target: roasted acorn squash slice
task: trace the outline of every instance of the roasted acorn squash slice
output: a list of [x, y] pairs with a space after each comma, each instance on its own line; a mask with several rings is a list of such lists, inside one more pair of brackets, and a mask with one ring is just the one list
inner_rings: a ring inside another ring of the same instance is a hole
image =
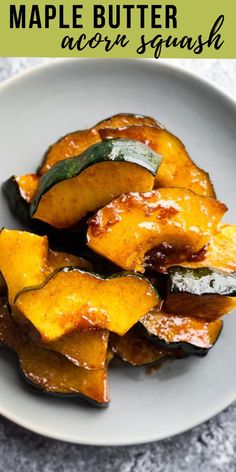
[[202, 197], [189, 190], [171, 188], [157, 190], [147, 193], [131, 193], [122, 195], [100, 210], [95, 215], [89, 222], [89, 229], [87, 234], [88, 246], [94, 251], [106, 257], [124, 269], [144, 272], [145, 254], [153, 248], [157, 248], [157, 251], [165, 253], [166, 248], [171, 248], [176, 261], [186, 260], [190, 255], [199, 251], [209, 240], [216, 229], [219, 222], [226, 210], [225, 205], [212, 198]]
[[68, 134], [52, 145], [47, 151], [44, 157], [43, 162], [38, 171], [39, 176], [45, 173], [54, 165], [62, 160], [63, 160], [77, 156], [81, 154], [91, 146], [101, 140], [99, 129], [107, 127], [111, 128], [116, 127], [120, 127], [134, 125], [141, 125], [160, 126], [153, 118], [140, 115], [126, 114], [117, 114], [98, 123], [94, 128], [76, 131]]
[[109, 333], [107, 330], [97, 329], [99, 330], [92, 329], [80, 330], [76, 330], [66, 334], [57, 340], [49, 343], [37, 341], [37, 345], [49, 350], [58, 352], [64, 355], [65, 357], [76, 365], [89, 370], [99, 370], [105, 368], [107, 364], [107, 354]]
[[154, 343], [138, 333], [136, 329], [132, 329], [123, 336], [118, 336], [113, 333], [111, 334], [109, 343], [115, 355], [120, 358], [124, 362], [133, 366], [149, 366], [158, 364], [169, 358], [173, 357], [172, 353], [166, 350], [162, 349]]
[[73, 267], [56, 270], [42, 285], [23, 290], [17, 294], [15, 301], [15, 307], [22, 316], [32, 323], [41, 335], [42, 339], [47, 342], [54, 341], [67, 333], [76, 329], [107, 329], [121, 335], [125, 334], [137, 321], [153, 307], [159, 304], [159, 296], [149, 281], [141, 276], [127, 273], [121, 273], [107, 277], [85, 271]]
[[26, 202], [30, 203], [33, 199], [36, 194], [38, 188], [39, 182], [39, 177], [35, 174], [31, 173], [33, 174], [27, 174], [19, 176], [16, 176], [15, 179], [18, 185], [20, 193], [22, 197]]
[[169, 268], [168, 272], [169, 278], [169, 288], [167, 298], [165, 302], [166, 309], [172, 312], [184, 315], [189, 313], [193, 316], [200, 317], [209, 320], [216, 319], [225, 314], [229, 313], [232, 309], [236, 307], [236, 272], [225, 272], [214, 269], [206, 268], [198, 268], [194, 269], [177, 266]]
[[58, 163], [49, 170], [40, 180], [39, 188], [31, 205], [31, 216], [58, 228], [66, 228], [75, 224], [89, 212], [93, 211], [108, 203], [116, 196], [123, 192], [134, 191], [147, 191], [153, 188], [154, 180], [161, 158], [146, 146], [135, 141], [119, 140], [111, 140], [104, 142], [98, 143], [91, 147], [81, 155], [73, 159], [68, 159]]
[[215, 197], [214, 189], [208, 174], [197, 166], [190, 158], [182, 142], [175, 136], [165, 129], [158, 129], [157, 127], [145, 126], [129, 126], [129, 127], [118, 129], [109, 129], [99, 130], [102, 139], [124, 138], [137, 140], [146, 144], [163, 157], [158, 173], [155, 180], [155, 187], [159, 188], [166, 187], [183, 187], [191, 190], [202, 196]]
[[101, 406], [106, 406], [109, 401], [107, 371], [106, 369], [91, 371], [78, 367], [59, 354], [39, 347], [26, 338], [12, 318], [8, 311], [5, 301], [0, 300], [0, 342], [3, 346], [7, 347], [15, 352], [18, 358], [21, 371], [24, 377], [29, 383], [43, 391], [56, 394], [73, 395], [80, 395], [93, 402]]
[[52, 273], [55, 269], [67, 266], [76, 266], [90, 270], [92, 270], [92, 266], [90, 262], [81, 257], [57, 251], [50, 250], [48, 246], [48, 240], [47, 236], [40, 236], [26, 231], [10, 230], [3, 228], [0, 233], [0, 271], [7, 284], [9, 303], [13, 304], [16, 293], [25, 288], [33, 285], [37, 285], [43, 282], [51, 272]]
[[[98, 370], [106, 367], [107, 361], [107, 353], [109, 333], [107, 330], [97, 329], [99, 330], [92, 330], [88, 329], [81, 331], [77, 330], [67, 334], [56, 341], [49, 343], [41, 343], [42, 347], [59, 352], [68, 358], [72, 362], [79, 366], [92, 370]], [[67, 266], [75, 266], [87, 269], [92, 271], [92, 264], [80, 257], [56, 251], [49, 250], [48, 257], [48, 261], [51, 269], [53, 270]], [[40, 344], [39, 339], [37, 344]]]
[[171, 293], [188, 293], [199, 296], [211, 295], [228, 296], [236, 296], [236, 272], [224, 272], [216, 269], [206, 268], [187, 268], [179, 266], [175, 266], [168, 269], [169, 282], [169, 289]]
[[[0, 267], [8, 289], [8, 296], [15, 318], [19, 322], [23, 321], [18, 319], [13, 301], [17, 292], [26, 287], [43, 282], [47, 276], [56, 269], [67, 266], [76, 266], [92, 270], [91, 264], [84, 259], [68, 254], [48, 250], [48, 244], [47, 237], [41, 237], [30, 233], [4, 229], [0, 234]], [[106, 363], [108, 336], [108, 330], [96, 330], [76, 331], [65, 336], [53, 343], [43, 345], [43, 346], [61, 353], [77, 365], [90, 369], [103, 369]], [[37, 343], [42, 345], [42, 340], [39, 339], [30, 323], [24, 323], [23, 329], [30, 336], [37, 340]]]
[[20, 176], [12, 176], [2, 184], [2, 189], [12, 213], [19, 218], [20, 221], [27, 225], [30, 225], [32, 221], [29, 213], [30, 207], [30, 203], [33, 199], [37, 191], [38, 186], [39, 182], [39, 177], [35, 174], [27, 174]]
[[14, 216], [18, 218], [22, 222], [26, 225], [29, 225], [31, 219], [29, 213], [29, 204], [26, 199], [23, 198], [21, 192], [18, 182], [16, 181], [17, 177], [13, 176], [8, 179], [2, 184], [2, 190], [5, 197], [9, 206], [10, 210]]
[[2, 184], [2, 189], [12, 214], [31, 231], [33, 231], [38, 234], [43, 235], [47, 234], [51, 246], [58, 249], [61, 251], [72, 252], [76, 254], [81, 252], [79, 247], [78, 249], [78, 237], [84, 240], [85, 222], [83, 220], [76, 225], [72, 227], [60, 230], [49, 225], [30, 216], [30, 200], [35, 194], [35, 180], [31, 178], [35, 175], [38, 183], [40, 178], [34, 174], [27, 174], [20, 176], [13, 176]]
[[199, 253], [192, 256], [189, 261], [187, 261], [182, 264], [184, 267], [195, 268], [208, 267], [231, 272], [236, 270], [236, 225], [220, 224], [216, 232], [213, 236], [205, 248]]
[[218, 320], [210, 322], [203, 320], [194, 318], [191, 316], [180, 316], [166, 313], [160, 309], [160, 311], [154, 308], [140, 320], [140, 323], [143, 328], [143, 330], [149, 338], [156, 342], [159, 348], [168, 349], [175, 349], [179, 348], [187, 354], [205, 355], [208, 351], [214, 345], [218, 338], [222, 329], [223, 324], [222, 320]]
[[47, 151], [44, 157], [43, 162], [41, 166], [38, 170], [38, 174], [41, 176], [47, 172], [57, 163], [63, 160], [77, 156], [82, 153], [86, 150], [91, 146], [101, 140], [99, 133], [94, 129], [84, 129], [86, 130], [76, 131], [68, 134], [52, 145]]
[[46, 236], [42, 237], [28, 232], [22, 231], [3, 229], [0, 233], [0, 270], [6, 282], [8, 290], [8, 298], [11, 305], [13, 304], [16, 293], [26, 287], [33, 285], [37, 285], [43, 282], [48, 275], [52, 272], [48, 264], [48, 240]]

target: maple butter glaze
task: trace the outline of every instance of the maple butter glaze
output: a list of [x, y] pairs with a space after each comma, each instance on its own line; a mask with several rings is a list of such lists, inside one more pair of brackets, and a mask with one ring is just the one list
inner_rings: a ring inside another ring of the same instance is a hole
[[134, 366], [152, 365], [160, 362], [166, 359], [171, 357], [171, 353], [161, 348], [151, 341], [144, 337], [139, 334], [135, 329], [132, 329], [123, 336], [118, 336], [113, 333], [111, 334], [109, 343], [114, 353], [118, 357], [124, 361], [124, 362]]
[[82, 332], [77, 330], [62, 337], [54, 343], [46, 344], [38, 336], [33, 324], [20, 315], [14, 304], [14, 300], [17, 292], [29, 286], [42, 283], [54, 270], [67, 266], [75, 266], [91, 270], [92, 268], [91, 264], [84, 259], [76, 256], [48, 249], [48, 242], [47, 237], [42, 237], [26, 232], [10, 230], [3, 230], [0, 234], [0, 259], [1, 269], [7, 284], [9, 302], [16, 320], [23, 330], [40, 345], [54, 351], [60, 352], [77, 365], [90, 369], [102, 369], [106, 364], [108, 334], [108, 330], [85, 330]]
[[45, 174], [52, 166], [61, 161], [65, 159], [71, 158], [77, 156], [82, 153], [91, 146], [101, 140], [99, 133], [94, 129], [85, 130], [77, 131], [68, 134], [50, 147], [46, 153], [44, 158], [43, 163], [38, 172], [40, 176]]
[[[181, 347], [186, 349], [185, 344], [191, 345], [196, 348], [207, 349], [212, 347], [216, 341], [222, 328], [222, 320], [217, 320], [212, 322], [208, 322], [204, 320], [195, 318], [191, 316], [180, 316], [168, 313], [154, 308], [139, 321], [145, 328], [148, 334], [153, 338], [157, 337], [161, 345], [167, 346], [172, 348]], [[189, 347], [187, 351], [191, 350]]]
[[30, 206], [30, 215], [57, 228], [66, 228], [72, 226], [88, 213], [96, 210], [111, 201], [114, 197], [119, 195], [123, 192], [134, 191], [140, 192], [152, 190], [154, 183], [154, 179], [161, 160], [160, 156], [138, 141], [130, 141], [118, 139], [96, 143], [79, 156], [59, 162], [40, 178], [40, 184], [36, 195]]
[[80, 269], [72, 268], [60, 269], [47, 279], [43, 285], [34, 287], [18, 293], [15, 303], [15, 307], [21, 315], [31, 322], [38, 331], [45, 342], [55, 341], [67, 333], [76, 329], [107, 329], [123, 335], [146, 313], [153, 307], [159, 304], [159, 298], [151, 283], [146, 279], [136, 275], [120, 273], [111, 277], [103, 277], [93, 273], [85, 272]]
[[118, 114], [100, 122], [91, 129], [81, 130], [70, 133], [65, 136], [52, 145], [47, 151], [44, 157], [42, 165], [38, 172], [40, 176], [47, 172], [51, 167], [62, 160], [75, 157], [82, 153], [95, 143], [101, 141], [101, 137], [99, 132], [100, 128], [104, 128], [109, 127], [109, 128], [133, 125], [145, 125], [158, 126], [157, 122], [153, 118], [140, 115], [124, 114]]
[[208, 174], [197, 166], [191, 159], [186, 150], [182, 142], [175, 136], [165, 129], [149, 126], [128, 126], [128, 127], [117, 129], [108, 129], [100, 130], [101, 139], [121, 138], [134, 139], [142, 142], [161, 155], [163, 158], [155, 180], [155, 185], [157, 188], [168, 187], [183, 187], [191, 190], [202, 196], [215, 197], [214, 189]]
[[15, 179], [18, 185], [20, 193], [22, 197], [26, 202], [30, 203], [33, 199], [37, 191], [39, 183], [39, 178], [37, 174], [32, 173], [30, 174], [26, 174], [21, 176], [17, 176]]
[[192, 254], [196, 253], [202, 249], [210, 239], [227, 208], [224, 204], [214, 199], [200, 196], [187, 189], [179, 188], [162, 189], [144, 193], [131, 193], [122, 195], [100, 210], [89, 221], [89, 227], [87, 235], [88, 246], [94, 251], [106, 257], [124, 269], [144, 272], [145, 254], [152, 249], [160, 246], [171, 249], [172, 254], [181, 260], [185, 260]]
[[181, 265], [185, 267], [195, 268], [202, 267], [207, 267], [216, 268], [225, 271], [236, 271], [236, 225], [220, 224], [209, 242], [201, 253], [195, 255], [189, 260], [182, 263]]
[[236, 297], [223, 296], [215, 295], [206, 295], [202, 296], [194, 295], [187, 293], [174, 294], [169, 292], [164, 304], [165, 310], [178, 315], [188, 315], [190, 312], [193, 317], [201, 318], [209, 321], [218, 319], [222, 316], [228, 314], [232, 310], [236, 308]]
[[49, 249], [47, 236], [39, 236], [35, 234], [24, 231], [2, 229], [0, 233], [0, 262], [1, 272], [6, 282], [8, 290], [8, 299], [10, 304], [13, 305], [16, 294], [23, 289], [27, 287], [41, 284], [55, 269], [67, 266], [78, 266], [90, 270], [92, 269], [91, 263], [80, 257], [57, 251], [53, 251]]
[[109, 402], [107, 371], [106, 368], [98, 370], [88, 370], [77, 366], [58, 353], [41, 348], [28, 339], [19, 328], [8, 311], [5, 299], [0, 299], [0, 343], [12, 350], [17, 354], [19, 361], [20, 368], [25, 378], [32, 384], [40, 389], [50, 393], [69, 394], [78, 394], [83, 396], [102, 405]]

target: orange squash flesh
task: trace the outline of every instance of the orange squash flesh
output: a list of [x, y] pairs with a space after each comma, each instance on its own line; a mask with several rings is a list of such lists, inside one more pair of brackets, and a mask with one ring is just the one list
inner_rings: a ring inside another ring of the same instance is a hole
[[225, 271], [236, 271], [236, 225], [220, 224], [216, 232], [212, 237], [208, 244], [200, 254], [197, 254], [188, 261], [182, 263], [181, 265], [185, 267], [197, 268], [201, 267], [205, 267], [216, 268]]
[[17, 182], [19, 189], [21, 195], [24, 200], [29, 203], [32, 201], [36, 194], [38, 188], [39, 182], [39, 176], [36, 174], [31, 173], [33, 174], [27, 174], [15, 177], [15, 181]]
[[131, 329], [122, 337], [111, 333], [110, 344], [113, 351], [116, 355], [126, 363], [134, 366], [153, 365], [171, 357], [171, 353], [165, 350], [163, 350], [154, 343], [145, 338], [139, 334], [133, 329]]
[[60, 182], [55, 185], [47, 192], [42, 197], [33, 217], [43, 221], [57, 228], [67, 228], [72, 226], [84, 217], [86, 213], [94, 211], [111, 201], [115, 196], [119, 195], [123, 192], [129, 192], [131, 187], [135, 191], [145, 191], [152, 190], [154, 182], [154, 178], [152, 174], [142, 166], [127, 162], [100, 162], [93, 165], [84, 170], [80, 175]]
[[37, 346], [25, 337], [9, 313], [4, 300], [0, 300], [0, 342], [15, 352], [18, 356], [20, 367], [24, 376], [30, 383], [44, 391], [52, 393], [71, 394], [80, 394], [100, 404], [107, 404], [109, 401], [107, 371], [104, 369], [96, 371], [90, 371], [76, 366], [60, 354], [46, 350]]
[[121, 273], [106, 279], [96, 274], [85, 272], [77, 268], [67, 268], [55, 272], [43, 285], [20, 292], [16, 297], [15, 306], [21, 315], [32, 323], [38, 331], [45, 342], [54, 341], [67, 333], [76, 329], [107, 329], [121, 335], [125, 334], [137, 321], [153, 307], [159, 304], [159, 298], [149, 281], [139, 276]]
[[236, 308], [236, 298], [227, 296], [211, 295], [198, 296], [187, 293], [176, 294], [168, 293], [167, 297], [165, 301], [164, 306], [165, 311], [176, 314], [181, 315], [188, 316], [191, 312], [191, 316], [203, 319], [209, 321], [215, 320], [228, 313]]
[[[8, 296], [15, 318], [22, 326], [25, 332], [31, 337], [37, 339], [37, 343], [42, 345], [31, 324], [22, 321], [14, 307], [14, 299], [17, 292], [29, 286], [41, 284], [54, 270], [67, 266], [76, 266], [90, 270], [92, 269], [91, 264], [84, 259], [69, 254], [48, 250], [48, 244], [47, 237], [41, 237], [30, 233], [4, 229], [0, 234], [0, 266], [8, 288]], [[63, 337], [59, 341], [42, 346], [61, 353], [67, 357], [77, 365], [90, 369], [102, 369], [106, 364], [108, 337], [108, 331], [99, 329], [100, 330], [86, 330], [81, 332], [77, 330]]]
[[93, 128], [76, 131], [68, 134], [52, 145], [45, 154], [42, 164], [38, 171], [38, 175], [40, 176], [44, 174], [54, 165], [62, 160], [75, 157], [82, 153], [91, 146], [101, 140], [99, 132], [100, 128], [114, 128], [133, 125], [146, 125], [158, 127], [160, 126], [158, 122], [152, 118], [140, 115], [126, 114], [118, 114], [100, 122]]
[[98, 123], [94, 128], [76, 131], [68, 134], [52, 145], [46, 153], [41, 166], [38, 171], [38, 175], [40, 176], [44, 174], [54, 165], [62, 160], [75, 157], [82, 153], [91, 146], [101, 140], [99, 132], [100, 128], [107, 128], [105, 127], [113, 128], [134, 125], [147, 125], [159, 127], [160, 126], [157, 121], [150, 117], [140, 115], [128, 114], [117, 114]]
[[157, 310], [154, 308], [140, 320], [141, 323], [147, 331], [149, 335], [153, 338], [157, 337], [160, 344], [166, 347], [173, 348], [180, 347], [191, 351], [193, 348], [197, 349], [208, 350], [213, 346], [217, 339], [222, 328], [222, 320], [219, 320], [208, 322], [204, 319], [198, 319], [191, 316], [181, 316], [170, 314], [161, 310]]
[[78, 131], [68, 134], [50, 147], [45, 156], [43, 163], [41, 167], [38, 171], [39, 176], [41, 176], [47, 172], [52, 166], [61, 161], [65, 159], [71, 158], [77, 156], [82, 153], [91, 146], [101, 140], [98, 132], [94, 129], [84, 130]]
[[[212, 237], [208, 245], [199, 254], [195, 254], [189, 261], [181, 262], [181, 266], [192, 268], [196, 268], [207, 267], [221, 270], [225, 272], [232, 272], [236, 271], [236, 225], [220, 224], [217, 229], [216, 233]], [[213, 295], [209, 295], [199, 296], [187, 293], [176, 294], [172, 293], [168, 293], [167, 299], [165, 303], [167, 309], [178, 314], [186, 314], [190, 313], [194, 316], [207, 319], [216, 319], [228, 313], [236, 308], [236, 297]]]
[[48, 240], [46, 236], [42, 237], [34, 234], [22, 231], [3, 229], [0, 234], [0, 270], [7, 284], [8, 290], [8, 298], [10, 305], [12, 305], [17, 292], [28, 286], [41, 284], [51, 272], [51, 270], [48, 264]]
[[[109, 333], [107, 330], [88, 330], [90, 329], [81, 331], [77, 330], [67, 334], [54, 342], [48, 343], [41, 343], [42, 347], [44, 347], [54, 351], [59, 352], [68, 358], [72, 362], [81, 367], [91, 370], [99, 370], [106, 367], [107, 359], [107, 353]], [[84, 259], [70, 254], [49, 250], [48, 257], [48, 261], [51, 269], [53, 270], [65, 267], [75, 266], [89, 270], [93, 270], [91, 263]]]
[[13, 305], [14, 299], [18, 292], [27, 287], [41, 284], [55, 269], [67, 266], [76, 266], [90, 270], [92, 270], [92, 264], [83, 258], [69, 254], [49, 249], [47, 236], [39, 236], [35, 234], [24, 231], [12, 230], [3, 229], [0, 233], [0, 271], [7, 284], [8, 292], [8, 299], [10, 304]]
[[196, 166], [189, 156], [182, 142], [175, 136], [165, 129], [160, 129], [149, 126], [128, 126], [130, 127], [119, 129], [109, 129], [99, 130], [102, 139], [121, 138], [134, 139], [142, 142], [150, 147], [156, 152], [160, 154], [163, 158], [155, 180], [155, 188], [170, 187], [182, 187], [187, 188], [202, 196], [215, 197], [214, 189], [208, 174], [204, 171]]
[[153, 248], [172, 248], [177, 260], [186, 260], [189, 255], [198, 252], [209, 240], [216, 229], [218, 224], [226, 210], [226, 206], [214, 199], [199, 196], [186, 189], [169, 188], [157, 190], [147, 193], [133, 193], [122, 195], [100, 210], [95, 215], [89, 222], [89, 227], [87, 235], [88, 246], [94, 251], [106, 257], [124, 269], [144, 272], [145, 254]]
[[95, 330], [88, 329], [86, 330], [76, 330], [66, 334], [56, 341], [48, 343], [36, 343], [47, 349], [58, 352], [64, 355], [65, 357], [76, 365], [91, 370], [100, 370], [106, 367], [107, 363], [107, 355], [109, 332], [101, 329]]

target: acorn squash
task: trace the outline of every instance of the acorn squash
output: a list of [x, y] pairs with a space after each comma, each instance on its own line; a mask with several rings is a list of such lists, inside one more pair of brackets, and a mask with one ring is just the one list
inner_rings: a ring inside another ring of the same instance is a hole
[[2, 184], [2, 189], [12, 213], [19, 218], [19, 220], [28, 226], [32, 224], [32, 220], [29, 213], [30, 207], [30, 202], [33, 198], [37, 190], [39, 181], [39, 177], [35, 174], [28, 174], [21, 176], [12, 176]]
[[[105, 368], [107, 363], [107, 355], [109, 332], [101, 329], [95, 330], [86, 329], [82, 331], [76, 330], [63, 336], [56, 341], [49, 343], [44, 343], [37, 338], [37, 343], [43, 347], [58, 352], [62, 354], [75, 364], [81, 367], [91, 370], [97, 370]], [[56, 251], [49, 250], [48, 257], [48, 262], [52, 271], [56, 269], [71, 266], [75, 266], [89, 270], [92, 270], [92, 265], [86, 260], [80, 257]], [[29, 334], [36, 336], [31, 327]]]
[[168, 272], [169, 280], [168, 294], [165, 303], [165, 308], [171, 312], [184, 315], [189, 314], [209, 320], [216, 319], [223, 315], [228, 313], [236, 307], [236, 272], [224, 272], [216, 269], [204, 268], [198, 268], [194, 269], [177, 266], [169, 268]]
[[48, 240], [46, 236], [41, 237], [35, 234], [23, 231], [2, 229], [0, 233], [0, 270], [6, 282], [8, 290], [8, 299], [11, 306], [13, 304], [16, 293], [28, 286], [41, 284], [52, 271], [48, 264]]
[[26, 320], [33, 324], [40, 334], [44, 342], [55, 341], [67, 333], [77, 329], [107, 329], [121, 335], [125, 334], [138, 320], [159, 302], [158, 294], [149, 281], [140, 275], [121, 273], [110, 276], [103, 276], [85, 271], [78, 268], [69, 267], [57, 270], [40, 285], [23, 290], [16, 295], [15, 302], [15, 309], [18, 313], [18, 319], [22, 318], [22, 323]]
[[131, 139], [137, 140], [147, 145], [163, 157], [158, 173], [155, 180], [155, 188], [170, 187], [182, 187], [187, 188], [202, 196], [215, 197], [214, 189], [208, 174], [197, 166], [190, 158], [182, 142], [175, 136], [165, 129], [159, 129], [152, 126], [129, 126], [129, 127], [118, 129], [100, 129], [99, 132], [103, 140], [116, 138]]
[[37, 285], [43, 282], [55, 269], [67, 266], [76, 266], [90, 270], [92, 270], [92, 264], [82, 257], [78, 257], [73, 255], [49, 249], [47, 236], [39, 236], [30, 232], [15, 230], [10, 230], [3, 228], [0, 233], [0, 271], [7, 285], [9, 303], [13, 304], [16, 293], [25, 288], [32, 285]]
[[26, 232], [4, 229], [0, 234], [0, 267], [8, 289], [8, 297], [16, 322], [21, 323], [25, 333], [44, 347], [61, 353], [77, 365], [90, 369], [102, 369], [106, 364], [108, 337], [108, 331], [104, 330], [85, 330], [81, 332], [77, 330], [64, 336], [53, 343], [44, 344], [35, 331], [31, 323], [22, 323], [22, 319], [17, 316], [17, 312], [13, 303], [16, 293], [26, 287], [43, 282], [55, 269], [71, 266], [76, 266], [90, 270], [92, 269], [91, 264], [85, 259], [68, 254], [54, 251], [48, 249], [48, 244], [47, 237], [42, 237]]
[[38, 175], [41, 176], [45, 174], [49, 170], [57, 163], [63, 160], [77, 156], [81, 154], [91, 146], [101, 140], [99, 133], [94, 129], [84, 129], [86, 130], [76, 131], [68, 134], [52, 145], [47, 151], [43, 159], [42, 164], [38, 170]]
[[25, 379], [32, 385], [45, 392], [65, 395], [65, 397], [69, 397], [73, 395], [80, 395], [100, 406], [107, 406], [109, 401], [107, 371], [105, 368], [97, 371], [92, 371], [84, 369], [73, 364], [60, 354], [38, 347], [23, 334], [9, 313], [5, 301], [0, 299], [0, 342], [3, 346], [8, 348], [15, 352], [18, 358], [21, 371]]
[[[168, 188], [156, 190], [146, 193], [130, 193], [120, 196], [96, 213], [90, 221], [87, 236], [88, 245], [92, 250], [109, 259], [124, 269], [145, 272], [145, 254], [153, 248], [159, 253], [169, 254], [171, 248], [171, 260], [179, 261], [186, 260], [190, 255], [199, 251], [209, 240], [216, 229], [218, 224], [226, 210], [226, 206], [214, 199], [200, 196], [187, 189]], [[168, 257], [164, 263], [168, 264]]]
[[[39, 183], [39, 177], [34, 174], [28, 174], [20, 176], [13, 176], [2, 184], [2, 189], [5, 196], [11, 212], [26, 228], [40, 235], [47, 235], [51, 246], [61, 251], [72, 252], [76, 254], [81, 254], [81, 247], [78, 247], [78, 237], [80, 237], [83, 242], [86, 228], [85, 224], [86, 222], [82, 220], [77, 224], [69, 228], [61, 229], [54, 228], [48, 224], [31, 217], [30, 214], [30, 199], [34, 195], [35, 187], [35, 181], [31, 176], [36, 176]], [[26, 193], [26, 188], [28, 189]], [[91, 251], [90, 254], [92, 256]]]
[[169, 358], [173, 357], [172, 352], [162, 349], [154, 343], [142, 336], [134, 328], [129, 331], [123, 336], [119, 336], [112, 333], [109, 342], [113, 352], [118, 357], [124, 362], [130, 365], [135, 366], [149, 366], [158, 364]]
[[198, 253], [193, 255], [190, 259], [191, 260], [181, 263], [181, 266], [192, 268], [208, 267], [231, 272], [236, 270], [236, 225], [220, 224], [217, 229], [216, 233], [212, 237], [208, 244]]
[[166, 313], [162, 310], [158, 310], [154, 308], [146, 315], [140, 319], [140, 323], [143, 329], [142, 331], [151, 339], [156, 342], [159, 348], [166, 349], [180, 349], [187, 354], [194, 354], [202, 356], [206, 354], [210, 348], [212, 348], [219, 336], [222, 329], [223, 324], [222, 320], [218, 320], [210, 322], [203, 320], [194, 318], [191, 316], [182, 316]]
[[38, 175], [43, 175], [54, 165], [62, 160], [75, 157], [81, 154], [91, 146], [101, 140], [99, 129], [107, 127], [111, 128], [116, 127], [121, 127], [131, 125], [140, 125], [161, 126], [153, 118], [140, 115], [128, 114], [117, 114], [98, 123], [94, 128], [76, 131], [68, 134], [49, 147], [49, 148], [45, 154], [42, 164], [38, 170]]
[[123, 192], [134, 191], [147, 191], [153, 188], [154, 180], [161, 158], [146, 146], [138, 142], [123, 140], [112, 140], [101, 142], [94, 145], [77, 158], [64, 160], [56, 164], [41, 178], [38, 190], [34, 199], [31, 203], [31, 216], [58, 228], [67, 228], [75, 224], [89, 212], [93, 211], [109, 202], [116, 196]]

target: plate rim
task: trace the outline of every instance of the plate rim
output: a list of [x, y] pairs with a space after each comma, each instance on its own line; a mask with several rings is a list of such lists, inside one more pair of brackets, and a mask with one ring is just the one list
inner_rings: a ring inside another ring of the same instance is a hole
[[[156, 442], [165, 439], [173, 437], [188, 431], [207, 421], [221, 412], [236, 400], [236, 389], [233, 388], [223, 399], [214, 405], [209, 412], [201, 417], [201, 419], [193, 421], [188, 427], [184, 426], [180, 427], [176, 425], [171, 434], [158, 435], [158, 440], [153, 433], [150, 438], [144, 441], [141, 437], [134, 440], [120, 439], [119, 441], [110, 439], [105, 441], [98, 438], [95, 440], [87, 438], [76, 438], [73, 434], [70, 436], [66, 433], [58, 431], [53, 433], [49, 432], [43, 426], [38, 426], [31, 421], [20, 418], [9, 411], [0, 405], [0, 415], [11, 421], [19, 426], [42, 436], [64, 442], [75, 444], [104, 447], [132, 446]], [[106, 59], [88, 58], [57, 58], [50, 62], [42, 63], [32, 66], [16, 74], [0, 83], [0, 93], [9, 87], [14, 86], [15, 83], [39, 72], [54, 68], [61, 64], [66, 66], [70, 62], [82, 63], [87, 62], [91, 62], [101, 64], [101, 62], [109, 63], [116, 62], [131, 64], [136, 63], [144, 68], [149, 67], [165, 70], [170, 74], [177, 74], [188, 78], [188, 80], [202, 85], [213, 91], [223, 99], [227, 105], [232, 107], [236, 113], [236, 99], [233, 98], [218, 85], [207, 78], [201, 76], [193, 71], [187, 70], [182, 67], [165, 60], [126, 58], [113, 59], [113, 58]]]

